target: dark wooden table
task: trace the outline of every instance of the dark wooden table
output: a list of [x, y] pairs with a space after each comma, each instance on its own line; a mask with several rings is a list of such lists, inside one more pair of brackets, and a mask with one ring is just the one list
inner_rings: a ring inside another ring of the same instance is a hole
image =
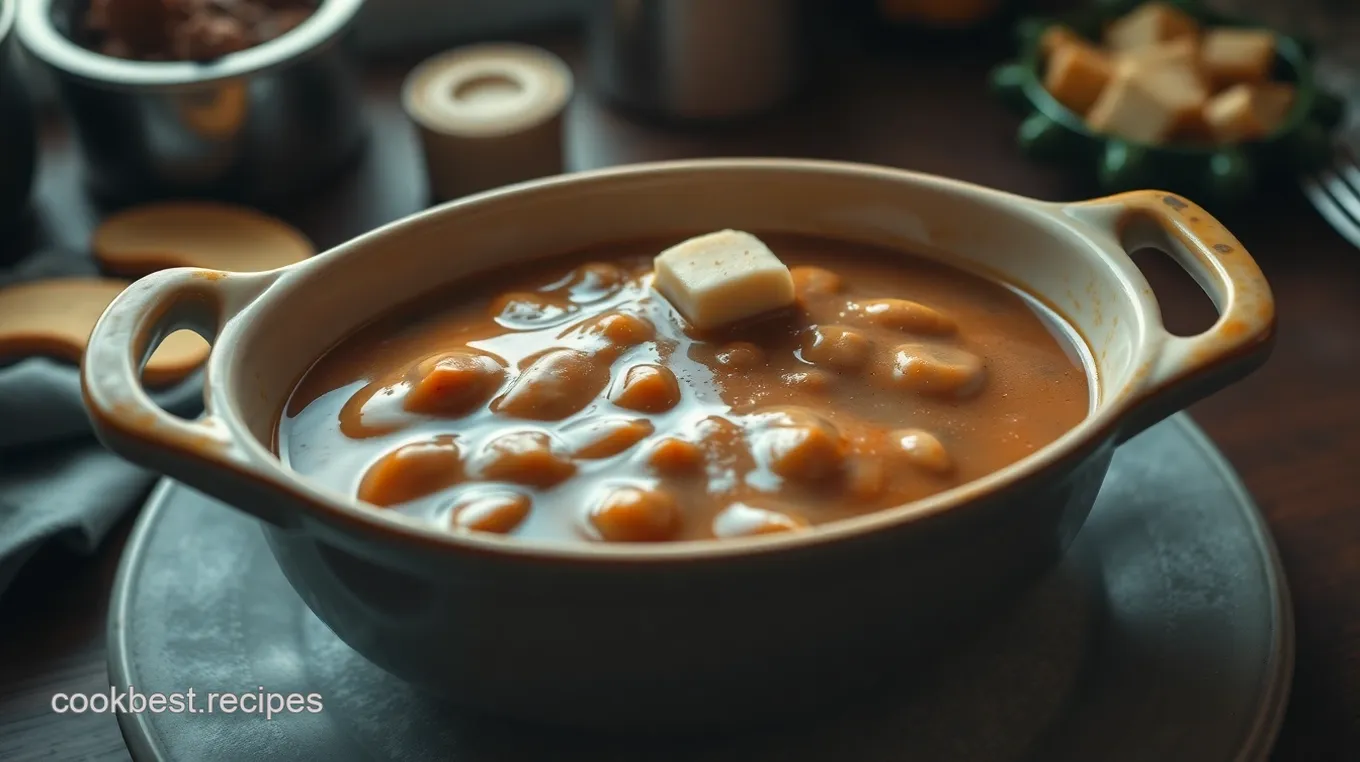
[[[1286, 566], [1297, 616], [1297, 667], [1291, 703], [1274, 758], [1291, 762], [1325, 762], [1360, 758], [1360, 449], [1360, 253], [1331, 231], [1288, 183], [1269, 191], [1254, 210], [1224, 219], [1263, 266], [1276, 292], [1280, 317], [1277, 349], [1272, 360], [1251, 379], [1194, 407], [1192, 413], [1238, 468], [1269, 520]], [[685, 129], [644, 124], [607, 109], [583, 91], [567, 119], [572, 169], [658, 159], [723, 155], [784, 155], [870, 162], [937, 173], [1054, 201], [1089, 195], [1091, 190], [1055, 171], [1034, 166], [1017, 155], [1012, 139], [1018, 120], [985, 95], [985, 74], [994, 58], [958, 46], [932, 51], [844, 54], [802, 100], [777, 114], [727, 128]], [[108, 592], [131, 517], [93, 558], [77, 557], [56, 549], [42, 552], [0, 600], [0, 759], [122, 759], [128, 756], [114, 719], [107, 715], [55, 715], [48, 706], [52, 693], [107, 689], [104, 642]], [[324, 248], [421, 208], [423, 178], [413, 133], [396, 101], [401, 68], [369, 72], [370, 110], [376, 136], [365, 159], [338, 187], [298, 205], [287, 216]], [[78, 159], [59, 124], [45, 128], [38, 200], [40, 223], [34, 245], [53, 243], [83, 253], [98, 215], [81, 190]], [[1194, 330], [1212, 319], [1212, 307], [1188, 278], [1163, 257], [1139, 255], [1174, 329]]]

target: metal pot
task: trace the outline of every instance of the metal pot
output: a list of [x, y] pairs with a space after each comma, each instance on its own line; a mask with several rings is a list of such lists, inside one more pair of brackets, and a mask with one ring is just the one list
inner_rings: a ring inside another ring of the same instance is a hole
[[590, 57], [595, 88], [606, 98], [622, 105], [664, 117], [694, 120], [717, 120], [747, 116], [772, 108], [792, 95], [804, 77], [809, 4], [804, 0], [601, 0], [590, 22]]
[[366, 133], [356, 71], [344, 38], [364, 0], [325, 0], [313, 16], [291, 32], [269, 42], [207, 63], [130, 61], [106, 56], [83, 47], [71, 38], [86, 0], [24, 0], [18, 14], [18, 33], [30, 53], [54, 72], [61, 98], [83, 150], [92, 189], [100, 195], [124, 199], [169, 195], [212, 195], [247, 201], [273, 201], [316, 187], [358, 150]]

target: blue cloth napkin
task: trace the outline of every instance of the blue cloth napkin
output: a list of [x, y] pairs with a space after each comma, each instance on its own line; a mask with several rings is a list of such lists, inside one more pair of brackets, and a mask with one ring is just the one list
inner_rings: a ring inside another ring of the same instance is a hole
[[[30, 357], [0, 367], [0, 595], [5, 590], [26, 561], [45, 544], [58, 541], [77, 553], [92, 553], [122, 516], [140, 506], [159, 475], [124, 461], [103, 448], [94, 437], [81, 396], [78, 371], [74, 365], [43, 357]], [[0, 287], [40, 278], [95, 274], [93, 264], [78, 256], [41, 254], [27, 259], [20, 267], [0, 271]], [[194, 418], [202, 409], [201, 376], [196, 374], [183, 383], [152, 395], [167, 411]]]

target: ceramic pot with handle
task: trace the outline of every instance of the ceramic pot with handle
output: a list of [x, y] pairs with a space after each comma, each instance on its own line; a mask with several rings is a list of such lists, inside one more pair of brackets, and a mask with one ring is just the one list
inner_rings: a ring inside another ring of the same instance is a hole
[[[174, 268], [140, 279], [112, 304], [93, 332], [82, 373], [86, 399], [100, 438], [115, 452], [157, 469], [257, 518], [285, 575], [309, 607], [351, 647], [397, 676], [467, 705], [544, 721], [617, 729], [739, 724], [822, 705], [870, 685], [896, 665], [918, 660], [1033, 582], [1060, 558], [1089, 512], [1116, 446], [1168, 414], [1243, 377], [1268, 357], [1275, 313], [1270, 289], [1243, 245], [1196, 204], [1172, 194], [1146, 191], [1076, 203], [1042, 202], [947, 179], [887, 168], [805, 160], [721, 159], [628, 166], [541, 180], [479, 194], [402, 219], [297, 265], [254, 275]], [[437, 285], [476, 278], [492, 265], [531, 268], [541, 258], [610, 242], [725, 227], [807, 234], [913, 252], [982, 272], [1030, 292], [1066, 318], [1089, 346], [1094, 399], [1088, 418], [1060, 438], [1007, 468], [917, 502], [788, 535], [647, 545], [562, 544], [494, 535], [455, 535], [398, 512], [380, 511], [289, 471], [272, 449], [276, 421], [295, 383], [316, 358], [353, 330]], [[207, 370], [206, 414], [189, 422], [156, 409], [138, 381], [138, 369], [163, 335], [191, 326], [215, 342]], [[1222, 314], [1200, 335], [1179, 337], [1164, 330], [1153, 291], [1126, 252], [1149, 245], [1165, 249], [1208, 290]], [[450, 256], [448, 241], [478, 256]]]

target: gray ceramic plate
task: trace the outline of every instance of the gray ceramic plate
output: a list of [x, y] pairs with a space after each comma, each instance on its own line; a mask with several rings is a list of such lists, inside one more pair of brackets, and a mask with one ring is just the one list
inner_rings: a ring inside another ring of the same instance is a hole
[[[885, 760], [1000, 762], [1012, 760], [1204, 762], [1265, 759], [1282, 715], [1293, 665], [1293, 629], [1285, 582], [1263, 521], [1229, 466], [1188, 419], [1179, 416], [1153, 428], [1119, 450], [1096, 507], [1067, 561], [1033, 593], [911, 686], [811, 722], [703, 739], [601, 738], [474, 718], [424, 698], [362, 659], [335, 638], [303, 605], [282, 577], [253, 521], [177, 484], [163, 483], [142, 515], [119, 572], [110, 621], [111, 684], [145, 693], [195, 691], [196, 713], [123, 714], [118, 717], [133, 757], [143, 760], [452, 760], [456, 762], [693, 761], [865, 762]], [[322, 710], [273, 716], [205, 711], [207, 692], [318, 694]]]

